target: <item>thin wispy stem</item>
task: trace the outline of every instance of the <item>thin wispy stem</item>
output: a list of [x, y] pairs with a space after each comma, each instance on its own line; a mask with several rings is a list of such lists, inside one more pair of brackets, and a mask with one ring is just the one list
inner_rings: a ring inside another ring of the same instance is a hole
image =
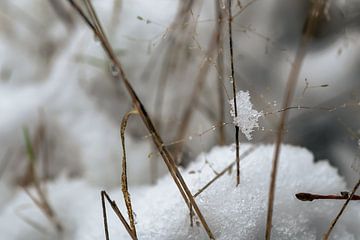
[[335, 218], [331, 223], [329, 228], [327, 232], [325, 234], [323, 238], [324, 240], [328, 240], [329, 237], [333, 229], [343, 213], [351, 200], [353, 200], [355, 193], [359, 187], [360, 185], [360, 178], [352, 190], [351, 194], [348, 197], [344, 204]]
[[[287, 84], [283, 101], [282, 109], [288, 109], [291, 104], [295, 89], [297, 81], [306, 52], [307, 47], [317, 26], [319, 19], [323, 16], [325, 7], [327, 0], [317, 0], [312, 5], [305, 23], [304, 28], [300, 42], [299, 46], [296, 53], [295, 59], [288, 77]], [[268, 198], [268, 205], [265, 236], [266, 240], [269, 240], [271, 237], [272, 221], [274, 201], [275, 197], [276, 181], [278, 166], [280, 150], [283, 139], [284, 132], [286, 121], [287, 121], [288, 111], [283, 111], [280, 118], [276, 139], [274, 155], [272, 164], [271, 175]]]
[[[219, 26], [217, 25], [213, 31], [207, 50], [201, 64], [200, 68], [196, 77], [195, 84], [189, 99], [186, 106], [183, 114], [180, 119], [180, 124], [177, 131], [175, 139], [183, 139], [187, 133], [188, 128], [195, 108], [196, 108], [199, 103], [199, 98], [207, 77], [211, 64], [211, 59], [213, 58], [215, 50], [217, 49], [218, 43]], [[174, 151], [174, 155], [176, 158], [178, 164], [181, 163], [181, 157], [184, 145], [185, 144], [179, 143], [176, 147]]]
[[[229, 41], [230, 60], [231, 70], [231, 78], [233, 93], [234, 109], [235, 115], [235, 119], [238, 115], [237, 108], [236, 91], [237, 93], [234, 65], [233, 47], [232, 26], [232, 18], [231, 1], [233, 0], [228, 0], [228, 21]], [[235, 133], [236, 153], [236, 185], [238, 186], [240, 183], [240, 153], [239, 132], [239, 126], [235, 125]]]

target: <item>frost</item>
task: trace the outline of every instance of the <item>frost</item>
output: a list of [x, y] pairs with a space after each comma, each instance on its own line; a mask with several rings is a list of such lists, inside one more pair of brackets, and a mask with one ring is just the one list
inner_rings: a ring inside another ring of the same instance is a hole
[[233, 118], [233, 123], [240, 128], [241, 132], [245, 135], [248, 140], [252, 139], [251, 133], [253, 132], [253, 129], [259, 127], [258, 122], [258, 118], [263, 115], [262, 112], [259, 112], [254, 109], [252, 109], [253, 105], [250, 101], [250, 96], [248, 91], [244, 92], [245, 91], [240, 91], [236, 93], [237, 111], [237, 116], [235, 116], [235, 112], [234, 99], [229, 100], [229, 102], [231, 106], [230, 113]]

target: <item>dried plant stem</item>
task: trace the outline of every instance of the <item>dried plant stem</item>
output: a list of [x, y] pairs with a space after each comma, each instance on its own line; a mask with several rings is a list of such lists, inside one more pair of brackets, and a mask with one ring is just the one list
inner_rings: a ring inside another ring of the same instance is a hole
[[359, 187], [360, 185], [360, 178], [354, 187], [351, 193], [348, 197], [344, 204], [335, 218], [331, 223], [329, 228], [327, 232], [325, 234], [323, 238], [325, 240], [327, 240], [329, 237], [331, 233], [337, 222], [341, 216], [348, 205], [351, 199], [352, 200], [353, 200], [355, 193]]
[[24, 215], [23, 216], [22, 209], [19, 208], [15, 210], [15, 214], [20, 218], [26, 223], [28, 224], [35, 229], [41, 233], [45, 235], [49, 235], [49, 233], [48, 229], [32, 219]]
[[134, 114], [138, 114], [139, 113], [135, 110], [126, 113], [122, 120], [121, 125], [120, 133], [123, 152], [122, 163], [122, 169], [121, 182], [122, 190], [130, 222], [130, 226], [135, 236], [137, 236], [134, 218], [130, 195], [128, 190], [127, 173], [126, 153], [125, 140], [125, 132], [128, 120], [130, 116]]
[[[229, 41], [230, 58], [231, 72], [231, 77], [233, 93], [235, 116], [236, 118], [238, 115], [237, 111], [237, 107], [236, 92], [237, 92], [236, 88], [236, 84], [234, 66], [233, 48], [232, 27], [232, 15], [231, 4], [231, 0], [228, 0], [228, 21]], [[240, 183], [240, 153], [239, 132], [239, 126], [235, 125], [235, 132], [236, 152], [236, 185], [238, 186]]]
[[83, 11], [79, 6], [74, 0], [68, 0], [70, 3], [79, 14], [93, 31], [100, 41], [105, 51], [115, 67], [119, 70], [120, 78], [131, 98], [134, 106], [136, 110], [137, 110], [150, 134], [154, 143], [163, 159], [173, 179], [184, 199], [185, 202], [189, 207], [190, 203], [193, 207], [200, 221], [208, 235], [210, 239], [214, 239], [214, 236], [207, 223], [199, 208], [192, 195], [176, 165], [174, 160], [167, 148], [165, 146], [155, 127], [148, 114], [129, 81], [126, 75], [120, 62], [117, 58], [106, 36], [103, 31], [99, 30], [100, 24], [93, 24], [91, 20], [85, 15]]
[[124, 226], [130, 236], [133, 240], [137, 240], [137, 238], [136, 236], [127, 222], [117, 205], [115, 201], [113, 201], [105, 191], [101, 191], [101, 199], [102, 203], [103, 217], [105, 233], [106, 240], [107, 240], [111, 239], [109, 237], [108, 227], [106, 210], [105, 199], [107, 200], [115, 213]]
[[[300, 43], [296, 53], [295, 60], [290, 71], [285, 92], [282, 109], [287, 109], [291, 104], [297, 81], [306, 52], [306, 49], [316, 27], [320, 17], [323, 16], [325, 6], [327, 1], [325, 0], [316, 0], [311, 8], [308, 16], [305, 23], [304, 29]], [[266, 225], [265, 239], [268, 240], [272, 237], [271, 236], [272, 220], [275, 195], [276, 181], [281, 143], [283, 139], [283, 135], [288, 114], [288, 111], [283, 111], [280, 118], [276, 140], [274, 155], [272, 164], [270, 185], [269, 189], [268, 200], [268, 205]]]
[[217, 41], [218, 42], [217, 47], [217, 61], [218, 87], [217, 85], [218, 93], [219, 118], [218, 123], [219, 127], [218, 128], [218, 141], [219, 145], [224, 145], [225, 143], [225, 130], [223, 124], [225, 121], [225, 110], [224, 103], [225, 105], [224, 86], [224, 63], [223, 40], [223, 12], [222, 10], [220, 1], [216, 0], [215, 0], [217, 15], [217, 26], [218, 30]]
[[36, 154], [30, 139], [29, 133], [27, 128], [25, 127], [23, 131], [27, 152], [29, 163], [29, 176], [31, 179], [38, 197], [33, 196], [31, 192], [24, 186], [24, 190], [30, 198], [34, 203], [44, 214], [53, 225], [58, 232], [63, 232], [63, 227], [57, 218], [55, 213], [50, 204], [42, 188], [39, 180], [36, 173], [35, 166], [36, 158]]
[[192, 24], [188, 24], [191, 14], [192, 8], [195, 2], [196, 1], [190, 0], [185, 1], [181, 1], [178, 12], [174, 20], [170, 26], [171, 31], [167, 39], [168, 40], [166, 50], [165, 56], [162, 65], [162, 69], [159, 80], [155, 96], [154, 115], [158, 119], [157, 124], [157, 130], [161, 133], [161, 122], [163, 110], [163, 105], [165, 97], [166, 89], [170, 74], [177, 71], [176, 70], [183, 59], [179, 54], [183, 49], [187, 47], [186, 44], [190, 38], [188, 32], [191, 25]]
[[[199, 104], [199, 97], [203, 88], [209, 69], [211, 65], [211, 60], [217, 47], [218, 43], [218, 37], [219, 31], [217, 26], [214, 30], [204, 58], [200, 67], [196, 80], [195, 85], [190, 96], [190, 98], [186, 106], [183, 114], [180, 120], [180, 125], [178, 128], [175, 139], [183, 139], [187, 133], [188, 128], [191, 120], [194, 108]], [[175, 147], [174, 155], [179, 165], [181, 162], [181, 157], [184, 145], [182, 142]]]
[[265, 111], [264, 116], [276, 113], [280, 113], [286, 111], [294, 109], [303, 110], [315, 110], [328, 111], [330, 112], [335, 110], [337, 108], [333, 107], [332, 108], [328, 107], [322, 107], [300, 106], [289, 106], [289, 107], [272, 112], [266, 112]]
[[[349, 199], [349, 192], [341, 192], [341, 195], [323, 195], [317, 194], [305, 193], [301, 192], [301, 193], [294, 194], [298, 200], [305, 201], [324, 200], [345, 200]], [[360, 200], [360, 196], [358, 195], [353, 195], [350, 199], [351, 200]]]

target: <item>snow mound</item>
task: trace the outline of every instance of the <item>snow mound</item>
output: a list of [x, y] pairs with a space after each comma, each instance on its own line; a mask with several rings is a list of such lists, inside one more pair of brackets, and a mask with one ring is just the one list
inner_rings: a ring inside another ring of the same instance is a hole
[[[335, 194], [346, 189], [345, 182], [327, 162], [314, 162], [312, 154], [305, 149], [284, 144], [281, 149], [274, 213], [272, 239], [320, 239], [344, 201], [326, 201], [302, 202], [296, 199], [294, 195], [299, 192], [309, 192], [323, 194]], [[267, 198], [273, 149], [273, 145], [242, 145], [241, 153], [255, 146], [255, 150], [241, 160], [241, 184], [236, 188], [235, 171], [223, 175], [195, 199], [217, 239], [260, 239], [264, 238], [267, 203]], [[190, 227], [189, 212], [170, 176], [165, 176], [159, 180], [155, 186], [130, 188], [134, 208], [136, 215], [137, 230], [139, 239], [207, 239], [207, 235], [196, 217], [194, 227]], [[99, 188], [98, 190], [81, 181], [61, 179], [49, 186], [50, 200], [67, 230], [60, 239], [104, 239]], [[209, 153], [200, 155], [195, 162], [186, 169], [181, 171], [193, 195], [218, 173], [235, 160], [232, 146], [213, 148]], [[56, 235], [44, 235], [34, 230], [15, 215], [14, 211], [21, 205], [31, 203], [23, 193], [19, 193], [16, 198], [3, 211], [0, 217], [0, 231], [7, 234], [9, 239], [48, 239], [54, 239]], [[357, 225], [360, 220], [358, 203], [352, 202], [334, 229], [330, 239], [358, 239], [360, 232]], [[115, 239], [130, 239], [123, 226], [108, 207], [110, 238]], [[126, 214], [120, 189], [108, 193], [116, 201], [125, 216]], [[45, 226], [51, 227], [34, 206], [29, 216]]]

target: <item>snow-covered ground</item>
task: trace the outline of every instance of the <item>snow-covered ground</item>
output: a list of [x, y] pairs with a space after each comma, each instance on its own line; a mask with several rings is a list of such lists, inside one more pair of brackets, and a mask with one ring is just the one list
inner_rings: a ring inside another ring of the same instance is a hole
[[[327, 161], [314, 162], [313, 155], [306, 149], [283, 144], [281, 153], [273, 227], [273, 239], [320, 239], [341, 206], [343, 201], [326, 201], [302, 202], [296, 199], [295, 194], [299, 192], [306, 192], [323, 194], [338, 193], [346, 188], [344, 180]], [[217, 239], [262, 239], [264, 234], [268, 185], [273, 149], [271, 145], [254, 146], [246, 144], [241, 147], [243, 153], [253, 146], [253, 152], [241, 160], [241, 185], [235, 188], [235, 171], [227, 172], [199, 195], [196, 200]], [[17, 189], [15, 196], [3, 209], [0, 216], [0, 230], [7, 239], [104, 239], [104, 233], [100, 194], [100, 188], [91, 185], [83, 179], [68, 179], [60, 176], [56, 181], [48, 183], [48, 193], [50, 201], [65, 229], [62, 234], [56, 234], [51, 224], [34, 205], [22, 189]], [[167, 175], [158, 180], [154, 186], [144, 187], [131, 187], [130, 191], [133, 203], [137, 231], [139, 239], [208, 239], [206, 234], [195, 216], [193, 228], [190, 224], [189, 211], [171, 177]], [[186, 181], [194, 194], [230, 164], [234, 162], [234, 146], [214, 147], [209, 153], [203, 153], [188, 167], [181, 171]], [[335, 228], [331, 239], [358, 239], [360, 232], [358, 227], [360, 206], [356, 203], [352, 203]], [[125, 229], [108, 205], [109, 228], [111, 239], [130, 239]], [[126, 211], [121, 191], [121, 189], [109, 191], [112, 199], [116, 201], [125, 215]], [[42, 232], [25, 222], [22, 218], [30, 219], [47, 231]]]

